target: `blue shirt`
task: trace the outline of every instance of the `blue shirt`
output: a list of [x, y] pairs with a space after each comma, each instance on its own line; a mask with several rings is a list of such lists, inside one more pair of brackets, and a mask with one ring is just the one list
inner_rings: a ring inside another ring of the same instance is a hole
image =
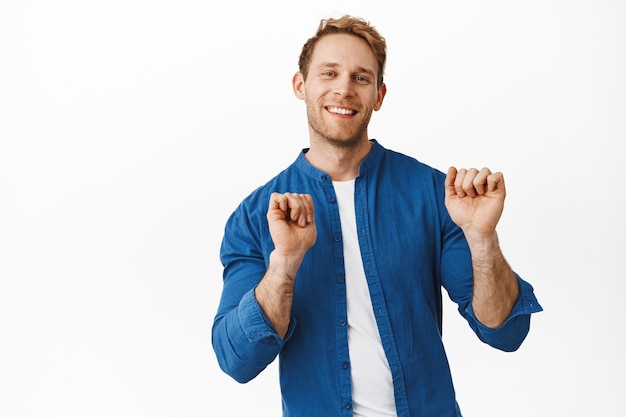
[[[220, 254], [223, 265], [223, 292], [213, 326], [212, 342], [220, 367], [237, 381], [244, 383], [255, 377], [278, 356], [284, 417], [315, 417], [352, 416], [345, 277], [341, 228], [338, 207], [331, 177], [307, 163], [305, 149], [289, 167], [245, 198], [227, 221]], [[447, 292], [480, 340], [503, 351], [516, 351], [528, 333], [531, 313], [541, 311], [531, 285], [517, 276], [520, 290], [518, 299], [507, 320], [497, 329], [488, 328], [476, 320], [471, 306], [473, 283], [470, 253], [462, 231], [451, 219], [444, 205], [444, 174], [408, 156], [386, 149], [373, 139], [373, 148], [361, 164], [355, 183], [355, 203], [358, 238], [375, 318], [392, 375], [398, 417], [411, 416], [461, 417], [456, 401], [450, 370], [442, 342], [442, 287]], [[265, 274], [273, 247], [266, 217], [271, 192], [310, 193], [314, 201], [317, 238], [315, 245], [307, 252], [296, 277], [291, 320], [287, 336], [281, 339], [254, 298], [254, 288]]]

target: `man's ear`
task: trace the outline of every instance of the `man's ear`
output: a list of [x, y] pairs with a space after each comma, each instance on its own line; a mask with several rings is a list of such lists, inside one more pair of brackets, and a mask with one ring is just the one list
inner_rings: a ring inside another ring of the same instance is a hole
[[384, 83], [379, 87], [378, 92], [377, 100], [374, 106], [374, 110], [377, 111], [381, 108], [384, 98], [386, 94], [386, 86]]
[[292, 86], [294, 93], [298, 99], [303, 100], [307, 97], [306, 96], [304, 86], [304, 78], [301, 72], [297, 71], [293, 77], [292, 82]]

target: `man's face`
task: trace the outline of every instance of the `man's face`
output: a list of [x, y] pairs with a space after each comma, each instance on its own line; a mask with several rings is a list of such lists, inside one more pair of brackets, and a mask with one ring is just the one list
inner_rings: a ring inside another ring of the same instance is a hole
[[300, 72], [296, 74], [293, 81], [294, 91], [298, 98], [305, 100], [312, 140], [318, 139], [331, 142], [339, 146], [350, 146], [363, 140], [368, 140], [367, 127], [373, 110], [378, 110], [382, 104], [385, 92], [385, 85], [377, 87], [378, 65], [374, 53], [363, 39], [349, 34], [333, 34], [322, 37], [314, 48], [306, 81]]

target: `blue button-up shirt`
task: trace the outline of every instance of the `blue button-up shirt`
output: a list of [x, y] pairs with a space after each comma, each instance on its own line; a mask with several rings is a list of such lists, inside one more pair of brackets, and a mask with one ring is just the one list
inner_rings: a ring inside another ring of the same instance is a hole
[[[308, 163], [305, 149], [288, 168], [244, 199], [228, 220], [221, 249], [223, 267], [223, 291], [213, 327], [213, 346], [221, 368], [239, 382], [250, 381], [278, 356], [284, 417], [309, 417], [352, 416], [352, 408], [345, 276], [341, 227], [337, 202], [331, 178]], [[458, 306], [459, 311], [482, 341], [504, 351], [516, 351], [528, 333], [531, 313], [541, 311], [530, 284], [518, 277], [519, 297], [507, 320], [497, 329], [487, 328], [476, 319], [471, 306], [473, 283], [470, 253], [462, 231], [450, 218], [444, 204], [444, 174], [410, 157], [386, 149], [373, 139], [373, 149], [361, 164], [355, 183], [355, 203], [358, 238], [375, 318], [392, 375], [397, 416], [460, 416], [447, 359], [442, 342], [442, 287]], [[254, 289], [264, 275], [274, 246], [269, 232], [266, 214], [271, 192], [310, 193], [314, 201], [318, 240], [307, 253], [296, 277], [291, 322], [285, 339], [278, 335], [255, 299]]]

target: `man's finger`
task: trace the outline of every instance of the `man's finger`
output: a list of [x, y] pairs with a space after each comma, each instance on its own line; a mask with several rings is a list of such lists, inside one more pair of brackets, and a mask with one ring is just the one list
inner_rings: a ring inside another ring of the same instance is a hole
[[487, 183], [489, 191], [494, 191], [499, 188], [503, 190], [505, 189], [504, 178], [503, 174], [501, 172], [497, 172], [488, 176], [487, 181]]
[[476, 174], [473, 180], [473, 186], [475, 190], [477, 195], [483, 195], [487, 191], [488, 187], [488, 177], [492, 172], [487, 168], [483, 168], [479, 171], [475, 169]]
[[475, 180], [479, 171], [475, 168], [471, 168], [467, 170], [463, 179], [462, 186], [463, 190], [467, 196], [471, 197], [475, 197], [476, 195], [481, 193], [475, 188]]
[[445, 180], [445, 197], [449, 197], [458, 193], [457, 192], [455, 185], [458, 174], [457, 168], [453, 166], [448, 168], [447, 174]]

